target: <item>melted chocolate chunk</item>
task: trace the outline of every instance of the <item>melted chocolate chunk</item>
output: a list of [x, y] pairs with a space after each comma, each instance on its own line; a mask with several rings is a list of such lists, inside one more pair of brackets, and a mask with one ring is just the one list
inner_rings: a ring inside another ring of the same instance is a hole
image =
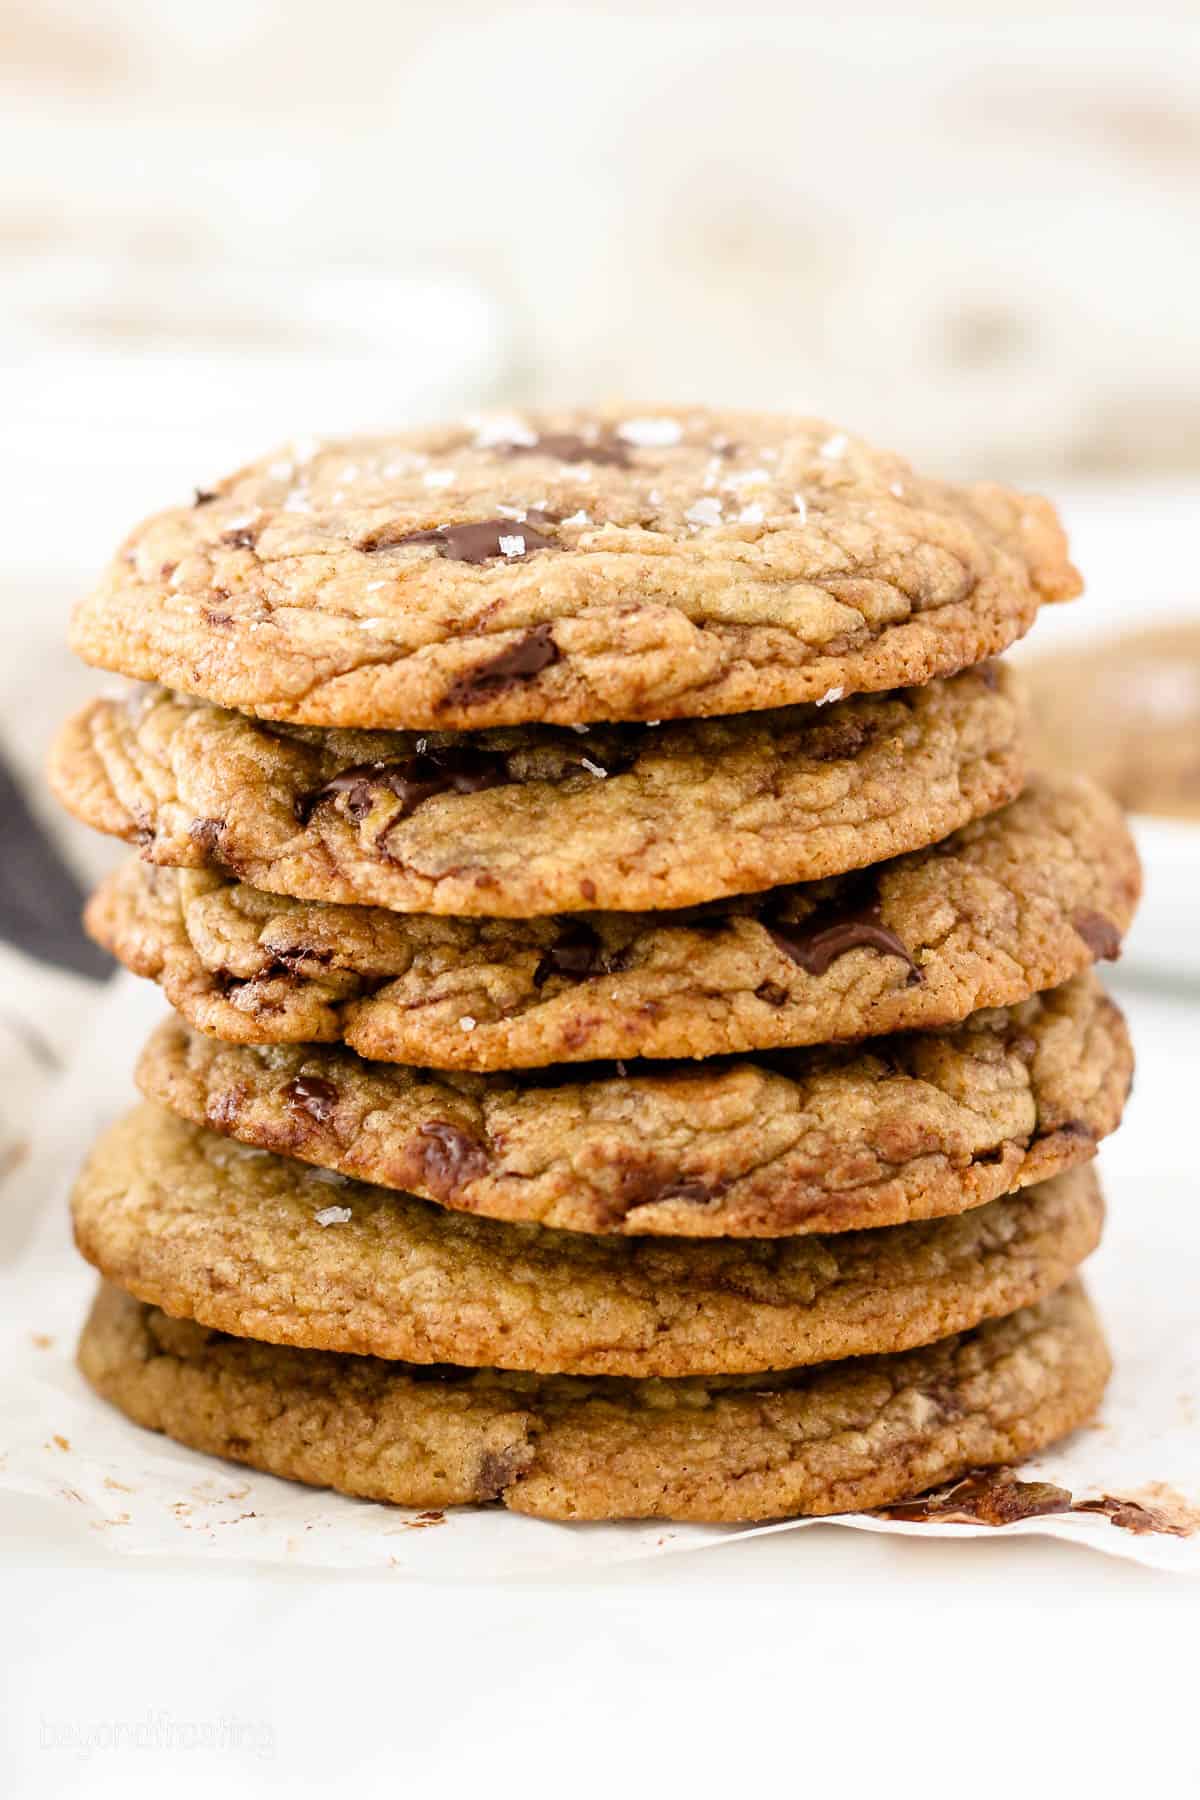
[[1072, 925], [1096, 960], [1115, 960], [1121, 955], [1121, 934], [1114, 922], [1105, 915], [1093, 910], [1082, 910], [1072, 916]]
[[455, 1195], [466, 1183], [485, 1174], [490, 1163], [485, 1149], [476, 1139], [451, 1123], [438, 1121], [422, 1126], [410, 1148], [414, 1151], [424, 1184], [438, 1197]]
[[511, 1482], [529, 1466], [533, 1453], [529, 1445], [512, 1445], [500, 1451], [483, 1451], [475, 1480], [475, 1499], [479, 1504], [499, 1500]]
[[402, 805], [394, 823], [411, 815], [424, 801], [443, 793], [470, 794], [508, 783], [510, 778], [506, 756], [469, 745], [452, 745], [428, 747], [403, 761], [358, 764], [340, 772], [316, 791], [297, 797], [294, 810], [300, 823], [306, 825], [319, 803], [345, 793], [347, 812], [356, 822], [367, 816], [381, 791], [398, 797]]
[[625, 1172], [621, 1195], [613, 1210], [614, 1222], [644, 1207], [674, 1201], [692, 1205], [707, 1205], [719, 1198], [724, 1189], [724, 1184], [711, 1185], [697, 1177], [664, 1177], [661, 1171], [632, 1169]]
[[779, 949], [810, 974], [821, 977], [834, 961], [849, 951], [861, 947], [874, 948], [884, 955], [898, 957], [907, 963], [909, 970], [908, 985], [917, 984], [921, 978], [912, 957], [900, 938], [883, 924], [880, 901], [873, 898], [855, 905], [818, 909], [805, 921], [793, 923], [763, 919], [764, 926]]
[[325, 1123], [333, 1116], [339, 1096], [338, 1090], [332, 1082], [323, 1077], [300, 1075], [289, 1081], [281, 1091], [283, 1098], [293, 1113], [305, 1113], [318, 1123]]
[[1136, 1535], [1163, 1534], [1182, 1538], [1190, 1535], [1194, 1527], [1171, 1518], [1156, 1508], [1145, 1506], [1138, 1502], [1108, 1495], [1104, 1495], [1094, 1500], [1076, 1502], [1071, 1508], [1073, 1512], [1106, 1516], [1111, 1524]]
[[307, 970], [309, 966], [328, 967], [333, 961], [334, 953], [332, 948], [307, 945], [279, 946], [263, 943], [261, 947], [268, 960], [259, 974], [260, 978], [276, 978], [282, 976], [294, 976]]
[[558, 662], [561, 655], [549, 624], [541, 624], [531, 630], [518, 642], [455, 679], [449, 686], [439, 705], [464, 705], [493, 694], [498, 690], [531, 679], [544, 669]]
[[233, 548], [241, 548], [254, 549], [257, 539], [257, 532], [251, 528], [244, 527], [228, 531], [222, 534], [220, 541], [223, 545]]
[[552, 433], [540, 436], [528, 444], [514, 442], [502, 446], [503, 453], [510, 456], [539, 455], [569, 463], [589, 463], [597, 465], [627, 466], [630, 460], [628, 448], [621, 440], [606, 433], [590, 440], [578, 434], [564, 433]]
[[627, 773], [637, 762], [646, 739], [647, 727], [628, 725], [613, 728], [595, 743], [584, 735], [577, 739], [581, 759], [575, 766], [580, 770], [593, 775], [599, 768], [607, 778]]
[[203, 817], [194, 820], [189, 827], [189, 836], [205, 855], [218, 859], [220, 852], [220, 842], [225, 826], [224, 821], [216, 818]]
[[582, 920], [569, 920], [564, 923], [556, 940], [543, 954], [533, 974], [533, 985], [540, 989], [553, 974], [586, 981], [596, 975], [616, 973], [624, 964], [621, 952], [606, 953], [602, 939], [592, 927]]
[[1006, 1470], [973, 1472], [941, 1494], [930, 1495], [916, 1501], [880, 1509], [883, 1517], [910, 1522], [940, 1521], [974, 1523], [998, 1527], [1029, 1518], [1072, 1511], [1072, 1496], [1070, 1491], [1050, 1483], [1017, 1481]]
[[853, 759], [865, 750], [879, 734], [880, 726], [877, 721], [849, 716], [839, 716], [835, 708], [831, 717], [822, 718], [810, 728], [803, 740], [802, 748], [805, 755], [822, 764]]
[[[370, 550], [410, 545], [433, 545], [446, 559], [478, 564], [497, 558], [514, 562], [537, 551], [556, 548], [555, 540], [538, 531], [528, 521], [495, 518], [438, 527], [401, 536], [368, 539], [359, 548]], [[501, 540], [521, 539], [523, 548], [508, 553], [502, 546]]]

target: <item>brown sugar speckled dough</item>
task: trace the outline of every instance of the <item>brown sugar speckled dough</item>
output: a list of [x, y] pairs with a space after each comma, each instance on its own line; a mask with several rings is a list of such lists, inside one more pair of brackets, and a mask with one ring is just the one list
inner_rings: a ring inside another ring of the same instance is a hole
[[1136, 853], [1115, 803], [1081, 778], [1037, 778], [1017, 801], [932, 848], [912, 853], [865, 873], [710, 906], [699, 913], [597, 914], [523, 921], [459, 920], [289, 900], [205, 871], [163, 869], [134, 859], [108, 877], [84, 915], [92, 935], [129, 968], [159, 981], [170, 1002], [198, 1029], [227, 1041], [258, 1044], [344, 1041], [364, 1057], [431, 1067], [485, 1070], [617, 1057], [698, 1057], [844, 1039], [955, 1022], [982, 1007], [1017, 1003], [1118, 952], [1141, 886]]
[[425, 1362], [641, 1377], [755, 1371], [898, 1350], [934, 1340], [1041, 1299], [1064, 1282], [1098, 1241], [1104, 1210], [1094, 1173], [1087, 1166], [958, 1217], [836, 1236], [687, 1243], [558, 1232], [456, 1214], [395, 1192], [348, 1181], [335, 1183], [289, 1159], [253, 1152], [145, 1104], [102, 1137], [75, 1186], [72, 1205], [77, 1245], [109, 1280], [169, 1313], [259, 1341]]
[[156, 691], [94, 702], [67, 725], [57, 744], [50, 775], [60, 799], [86, 823], [140, 844], [146, 860], [177, 866], [213, 867], [268, 890], [303, 898], [379, 905], [400, 911], [519, 917], [592, 908], [657, 910], [845, 871], [930, 843], [1017, 796], [1024, 778], [1020, 709], [1003, 670], [992, 665], [897, 695], [855, 697], [836, 705], [646, 727], [599, 727], [583, 733], [525, 728], [454, 739], [359, 732], [299, 732]]
[[136, 1074], [143, 1093], [189, 1119], [249, 1143], [472, 1212], [583, 1231], [696, 1236], [766, 1236], [873, 1226], [956, 1213], [1085, 1160], [1119, 1121], [1130, 1078], [1131, 1052], [1121, 1015], [1091, 974], [1012, 1009], [983, 1012], [957, 1027], [837, 1047], [780, 1052], [756, 1060], [573, 1069], [539, 1075], [439, 1073], [364, 1061], [339, 1047], [228, 1047], [168, 1017], [148, 1041]]
[[905, 463], [819, 421], [692, 409], [639, 418], [623, 412], [525, 417], [283, 451], [138, 527], [73, 621], [71, 645], [87, 661], [267, 717], [317, 725], [434, 729], [539, 721], [563, 723], [721, 714], [917, 684], [998, 653], [1030, 627], [1039, 603], [1072, 597], [1080, 589], [1055, 512], [1045, 501], [992, 485], [957, 487], [918, 476]]
[[134, 1421], [192, 1447], [278, 1475], [370, 1499], [421, 1508], [496, 1502], [528, 1515], [567, 1520], [637, 1517], [730, 1522], [864, 1509], [911, 1497], [973, 1469], [1019, 1461], [1089, 1420], [1100, 1402], [1111, 1366], [1103, 1336], [1082, 1287], [1074, 1281], [1037, 1305], [924, 1348], [782, 1374], [649, 1381], [438, 1369], [258, 1344], [169, 1317], [104, 1284], [79, 1343], [79, 1365], [93, 1387]]

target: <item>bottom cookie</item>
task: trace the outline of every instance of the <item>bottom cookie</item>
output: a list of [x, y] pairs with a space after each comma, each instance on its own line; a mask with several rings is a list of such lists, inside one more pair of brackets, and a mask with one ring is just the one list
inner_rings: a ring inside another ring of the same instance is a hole
[[1087, 1421], [1100, 1401], [1111, 1365], [1100, 1327], [1082, 1287], [1073, 1281], [1037, 1305], [925, 1348], [768, 1376], [658, 1380], [565, 1377], [388, 1363], [371, 1358], [267, 1346], [176, 1320], [103, 1283], [81, 1338], [78, 1365], [94, 1388], [135, 1421], [190, 1446], [272, 1473], [365, 1498], [421, 1508], [499, 1501], [514, 1511], [556, 1520], [639, 1518], [733, 1522], [858, 1510], [909, 1498], [972, 1468], [1018, 1461]]

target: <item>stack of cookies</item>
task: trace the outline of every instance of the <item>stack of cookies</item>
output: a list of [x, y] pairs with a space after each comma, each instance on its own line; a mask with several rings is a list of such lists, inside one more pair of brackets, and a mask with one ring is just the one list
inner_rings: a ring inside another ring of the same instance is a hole
[[1079, 584], [1049, 506], [996, 486], [951, 487], [814, 421], [687, 411], [493, 419], [389, 439], [294, 447], [138, 528], [75, 620], [73, 644], [87, 660], [152, 685], [96, 701], [66, 727], [54, 754], [53, 785], [73, 813], [141, 850], [90, 901], [89, 930], [128, 967], [158, 982], [175, 1009], [147, 1043], [136, 1075], [146, 1101], [96, 1145], [73, 1196], [77, 1242], [105, 1279], [79, 1350], [87, 1379], [134, 1420], [203, 1450], [310, 1483], [420, 1508], [493, 1500], [541, 1517], [746, 1520], [878, 1506], [1037, 1450], [1092, 1415], [1109, 1371], [1103, 1338], [1075, 1273], [1102, 1228], [1093, 1152], [1119, 1120], [1132, 1069], [1126, 1029], [1091, 965], [1116, 954], [1139, 892], [1137, 861], [1115, 805], [1079, 778], [1030, 776], [1019, 704], [997, 654]]

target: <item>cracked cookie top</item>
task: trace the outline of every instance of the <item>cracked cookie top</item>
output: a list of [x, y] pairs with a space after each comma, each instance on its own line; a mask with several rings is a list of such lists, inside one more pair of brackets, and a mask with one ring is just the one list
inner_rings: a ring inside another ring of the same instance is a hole
[[132, 859], [103, 882], [84, 918], [96, 941], [136, 972], [155, 980], [192, 1025], [225, 1041], [252, 1043], [344, 1042], [369, 1059], [484, 1071], [604, 1058], [705, 1056], [860, 1037], [954, 1022], [983, 1007], [1014, 1004], [1118, 953], [1141, 887], [1136, 852], [1115, 803], [1081, 777], [1036, 777], [1018, 800], [935, 845], [862, 872], [679, 912], [579, 914], [528, 920], [466, 920], [284, 899], [204, 870], [171, 870]]
[[1103, 1209], [1096, 1177], [1087, 1166], [957, 1217], [837, 1236], [688, 1243], [556, 1231], [459, 1214], [401, 1193], [352, 1181], [336, 1182], [292, 1159], [257, 1153], [146, 1103], [107, 1132], [93, 1150], [71, 1196], [76, 1242], [105, 1276], [173, 1314], [262, 1341], [415, 1361], [576, 1373], [663, 1376], [750, 1371], [909, 1348], [1032, 1303], [1060, 1285], [1098, 1241]]
[[79, 1344], [79, 1367], [95, 1389], [135, 1421], [193, 1447], [275, 1474], [367, 1498], [419, 1508], [496, 1502], [525, 1514], [558, 1519], [643, 1517], [727, 1521], [837, 1512], [890, 1504], [988, 1465], [1014, 1463], [1086, 1421], [1099, 1403], [1111, 1366], [1102, 1334], [1082, 1287], [1075, 1279], [1038, 1304], [919, 1349], [770, 1374], [639, 1380], [437, 1368], [258, 1343], [173, 1317], [103, 1283]]
[[531, 415], [445, 426], [390, 438], [292, 445], [137, 527], [73, 620], [71, 644], [86, 661], [266, 717], [329, 727], [468, 729], [509, 723], [660, 719], [736, 712], [923, 683], [999, 652], [1028, 629], [1039, 605], [1080, 591], [1056, 514], [1046, 501], [993, 485], [956, 486], [919, 476], [900, 458], [813, 419], [687, 409], [648, 414], [617, 411]]
[[94, 702], [67, 724], [55, 748], [50, 777], [61, 800], [88, 824], [140, 844], [147, 860], [175, 866], [213, 867], [275, 893], [438, 914], [521, 917], [586, 909], [655, 910], [842, 872], [931, 842], [1015, 797], [1025, 780], [1021, 709], [1004, 666], [987, 664], [920, 688], [734, 717], [580, 729], [515, 727], [468, 735], [327, 731], [272, 724], [154, 688]]
[[142, 1092], [190, 1121], [332, 1171], [420, 1195], [453, 1209], [581, 1231], [701, 1237], [772, 1236], [855, 1229], [954, 1214], [1087, 1160], [1120, 1119], [1133, 1064], [1124, 1020], [1090, 973], [1014, 1008], [982, 1011], [956, 1027], [741, 1060], [577, 1066], [561, 1070], [475, 1075], [366, 1062], [344, 1049], [314, 1045], [261, 1048], [220, 1044], [169, 1016], [149, 1039], [136, 1070]]

